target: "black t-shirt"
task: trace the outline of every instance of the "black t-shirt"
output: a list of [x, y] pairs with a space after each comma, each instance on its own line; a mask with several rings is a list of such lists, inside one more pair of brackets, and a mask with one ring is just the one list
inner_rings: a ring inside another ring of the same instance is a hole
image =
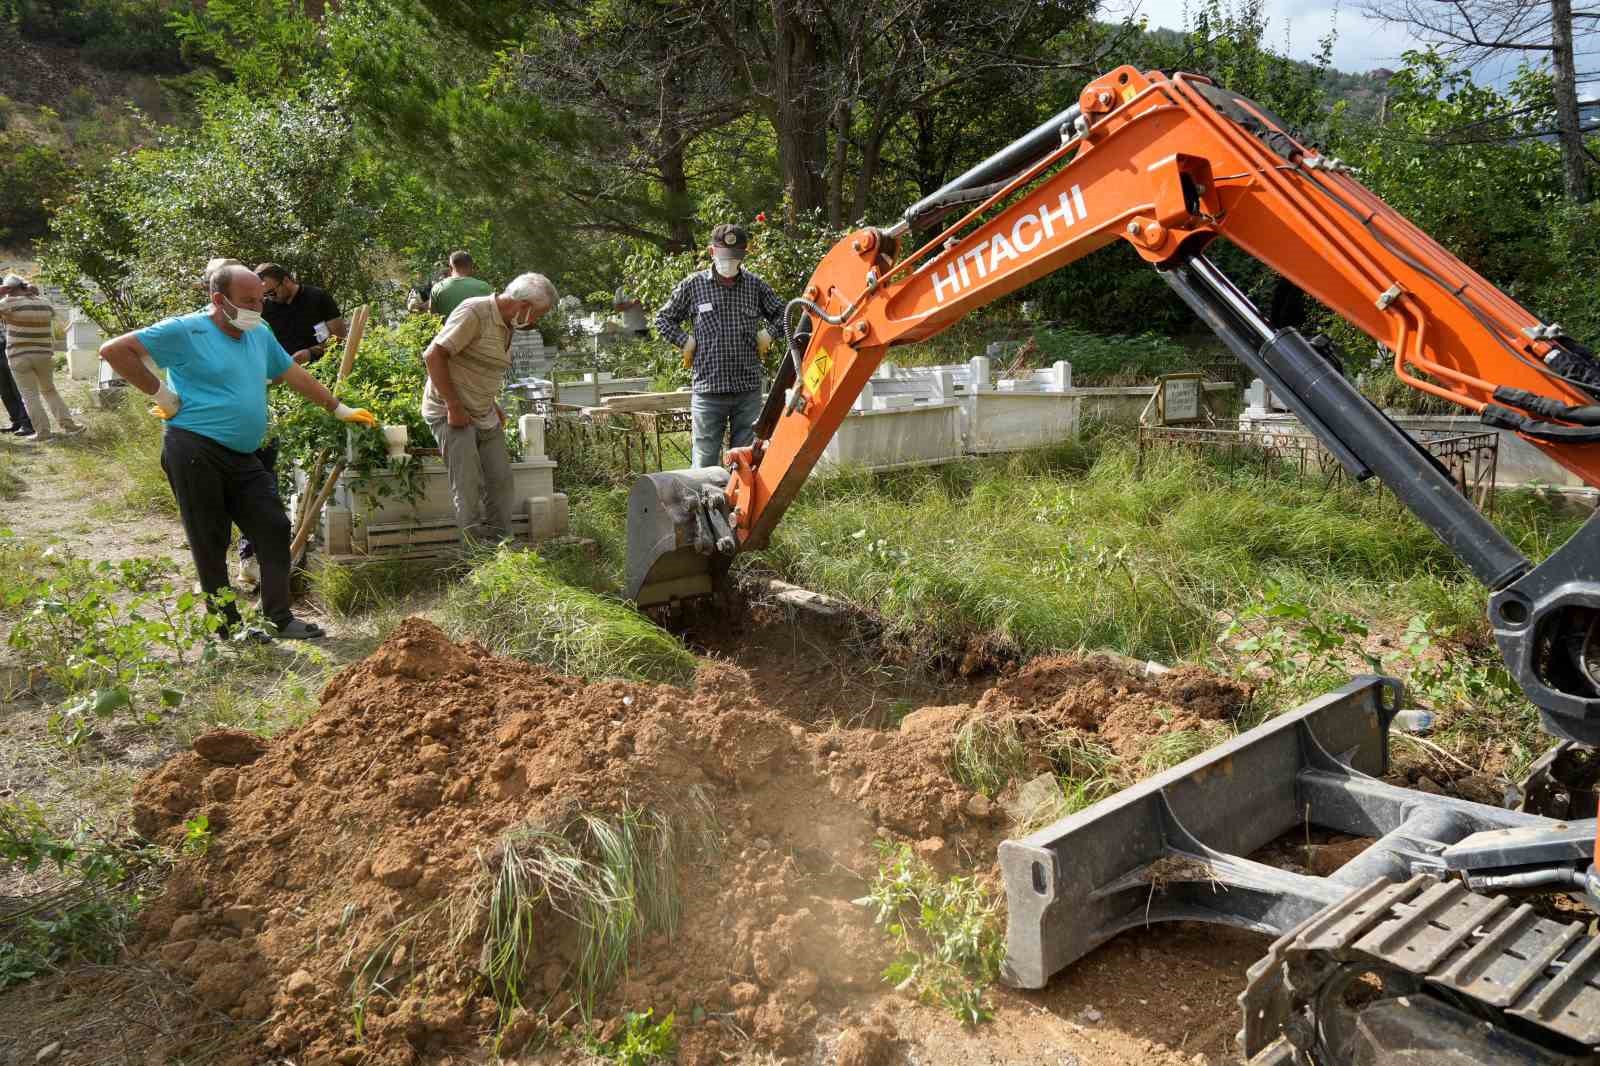
[[292, 300], [287, 304], [269, 300], [264, 302], [263, 315], [267, 324], [280, 344], [291, 356], [318, 343], [315, 328], [319, 324], [341, 318], [341, 312], [335, 301], [324, 289], [308, 284], [301, 284]]

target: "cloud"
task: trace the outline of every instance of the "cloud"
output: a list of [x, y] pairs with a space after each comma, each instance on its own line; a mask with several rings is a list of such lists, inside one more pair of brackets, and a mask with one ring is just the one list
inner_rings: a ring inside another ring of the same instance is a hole
[[[1401, 26], [1370, 18], [1351, 3], [1292, 3], [1287, 0], [1264, 0], [1263, 10], [1268, 22], [1267, 41], [1273, 48], [1305, 61], [1314, 58], [1330, 28], [1337, 33], [1333, 54], [1333, 67], [1345, 72], [1362, 72], [1380, 67], [1399, 68], [1404, 52], [1425, 46], [1418, 37]], [[1132, 8], [1148, 18], [1150, 26], [1182, 30], [1190, 20], [1187, 14], [1200, 6], [1190, 0], [1114, 0], [1103, 10], [1102, 17], [1121, 18]], [[1481, 64], [1474, 71], [1477, 80], [1503, 86], [1515, 72], [1520, 58], [1509, 55]], [[1600, 34], [1582, 34], [1576, 42], [1578, 71], [1600, 73]], [[1594, 95], [1600, 81], [1579, 86], [1580, 95]]]

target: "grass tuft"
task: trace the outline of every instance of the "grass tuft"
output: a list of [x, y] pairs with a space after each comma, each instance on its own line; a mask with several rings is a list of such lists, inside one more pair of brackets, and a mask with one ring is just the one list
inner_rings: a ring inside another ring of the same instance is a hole
[[27, 489], [27, 483], [16, 471], [16, 461], [12, 451], [0, 449], [0, 500], [9, 501], [16, 500]]
[[452, 593], [446, 603], [446, 617], [458, 635], [473, 636], [498, 652], [546, 666], [561, 673], [587, 678], [609, 677], [683, 684], [692, 679], [697, 661], [678, 640], [628, 606], [561, 582], [548, 562], [534, 554], [503, 549], [481, 562]]
[[973, 718], [964, 724], [957, 733], [952, 746], [952, 777], [965, 786], [992, 798], [1026, 770], [1028, 757], [1018, 724], [1013, 718], [997, 719]]
[[405, 603], [414, 595], [440, 587], [457, 575], [433, 562], [379, 559], [357, 565], [345, 565], [321, 559], [310, 568], [309, 577], [312, 591], [320, 605], [337, 618], [348, 619], [360, 614], [390, 609]]
[[527, 1002], [525, 981], [540, 957], [569, 931], [576, 931], [576, 957], [569, 972], [577, 1005], [585, 1018], [592, 1017], [596, 1001], [626, 973], [630, 948], [647, 935], [675, 933], [683, 908], [676, 876], [681, 822], [658, 812], [631, 807], [611, 816], [585, 812], [560, 832], [538, 826], [522, 826], [504, 834], [493, 856], [481, 859], [481, 873], [463, 914], [457, 916], [455, 938], [458, 945], [476, 932], [478, 915], [483, 915], [480, 965], [494, 992], [503, 1022]]

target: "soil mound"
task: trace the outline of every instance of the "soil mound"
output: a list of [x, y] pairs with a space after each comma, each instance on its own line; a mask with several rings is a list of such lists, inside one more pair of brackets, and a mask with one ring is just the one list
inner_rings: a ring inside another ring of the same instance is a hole
[[[211, 740], [169, 761], [136, 790], [135, 823], [147, 836], [179, 839], [196, 812], [206, 814], [210, 842], [184, 858], [143, 918], [140, 951], [187, 978], [204, 1007], [259, 1026], [258, 1046], [238, 1062], [288, 1056], [299, 1062], [399, 1064], [481, 1055], [499, 1032], [501, 1054], [542, 1033], [532, 1015], [502, 1016], [485, 972], [483, 879], [502, 870], [504, 834], [523, 825], [557, 831], [582, 814], [615, 815], [644, 808], [695, 823], [700, 843], [675, 863], [685, 905], [673, 937], [658, 933], [634, 945], [626, 975], [593, 1006], [598, 1020], [629, 1011], [675, 1012], [681, 1063], [713, 1063], [752, 1043], [782, 1055], [805, 1054], [845, 1010], [864, 1016], [888, 991], [879, 978], [889, 954], [867, 911], [854, 905], [876, 868], [875, 841], [898, 836], [941, 863], [988, 871], [1006, 827], [996, 806], [951, 778], [951, 737], [969, 715], [1029, 715], [1107, 734], [1211, 720], [1238, 708], [1242, 692], [1205, 675], [1176, 673], [1145, 682], [1100, 661], [1044, 660], [999, 684], [973, 707], [923, 717], [922, 730], [813, 732], [760, 703], [747, 677], [727, 664], [707, 665], [692, 690], [621, 682], [586, 683], [492, 655], [476, 643], [453, 644], [433, 624], [410, 618], [377, 651], [330, 682], [315, 717], [257, 750], [236, 741]], [[575, 1022], [573, 936], [556, 936], [525, 968], [522, 1001], [548, 1018]], [[851, 1062], [875, 1062], [894, 1039], [892, 1027], [875, 1022], [842, 1035]], [[551, 911], [538, 919], [560, 928], [569, 918]]]
[[1137, 755], [1159, 735], [1206, 728], [1208, 724], [1235, 718], [1249, 703], [1252, 689], [1245, 683], [1211, 674], [1200, 667], [1184, 666], [1153, 677], [1143, 677], [1109, 655], [1088, 658], [1048, 657], [1034, 660], [984, 694], [975, 707], [976, 714], [988, 717], [1016, 716], [1030, 718], [1043, 730], [1069, 729], [1096, 736], [1119, 755]]

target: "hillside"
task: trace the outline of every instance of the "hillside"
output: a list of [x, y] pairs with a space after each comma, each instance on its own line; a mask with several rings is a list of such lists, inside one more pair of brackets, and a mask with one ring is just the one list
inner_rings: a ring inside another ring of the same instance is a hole
[[67, 193], [82, 172], [92, 170], [110, 156], [151, 139], [159, 126], [182, 122], [187, 100], [182, 77], [155, 73], [173, 65], [157, 56], [141, 68], [136, 65], [142, 53], [116, 52], [24, 37], [13, 27], [0, 26], [0, 53], [5, 55], [7, 76], [0, 86], [0, 257], [17, 258], [46, 231], [49, 202]]

